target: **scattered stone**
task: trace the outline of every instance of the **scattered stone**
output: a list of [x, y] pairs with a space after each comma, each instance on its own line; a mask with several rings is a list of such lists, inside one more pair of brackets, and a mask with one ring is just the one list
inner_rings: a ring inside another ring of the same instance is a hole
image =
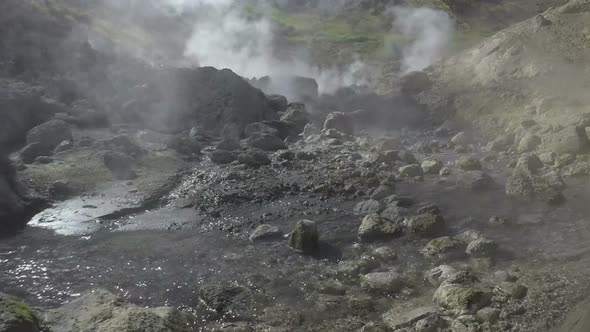
[[458, 271], [452, 267], [448, 265], [441, 265], [426, 272], [426, 279], [433, 285], [438, 286], [449, 277]]
[[366, 216], [363, 220], [358, 230], [358, 239], [364, 242], [369, 242], [389, 238], [398, 235], [402, 232], [403, 228], [401, 221], [391, 221], [381, 218], [378, 214], [374, 213]]
[[421, 166], [417, 164], [412, 164], [410, 165], [404, 166], [399, 168], [400, 175], [406, 177], [416, 177], [421, 176], [423, 175], [423, 171]]
[[320, 130], [314, 125], [312, 123], [308, 123], [304, 128], [303, 132], [303, 136], [306, 140], [313, 136], [318, 135], [320, 134]]
[[430, 236], [438, 234], [442, 232], [445, 227], [445, 223], [444, 219], [441, 215], [432, 213], [423, 213], [418, 215], [411, 218], [408, 223], [408, 226], [411, 231], [421, 236]]
[[402, 276], [395, 272], [375, 272], [361, 276], [361, 287], [369, 291], [374, 292], [379, 292], [390, 293], [399, 292], [404, 286], [404, 282]]
[[439, 174], [443, 167], [443, 163], [441, 161], [432, 159], [428, 159], [428, 160], [423, 161], [422, 166], [421, 164], [422, 169], [425, 174]]
[[31, 129], [27, 134], [27, 144], [38, 143], [46, 150], [52, 151], [62, 142], [66, 140], [72, 141], [73, 139], [71, 128], [66, 122], [59, 120], [51, 120]]
[[133, 164], [133, 160], [129, 156], [122, 153], [118, 152], [111, 151], [104, 154], [103, 157], [103, 161], [106, 167], [110, 170], [114, 177], [118, 180], [133, 180], [137, 178], [137, 174], [132, 170], [131, 165]]
[[446, 236], [431, 240], [421, 251], [425, 256], [430, 257], [434, 257], [444, 259], [450, 259], [464, 256], [464, 251], [466, 246], [465, 242], [451, 237]]
[[411, 327], [415, 323], [430, 316], [437, 314], [437, 309], [433, 307], [421, 307], [409, 311], [401, 313], [398, 309], [394, 309], [386, 313], [382, 317], [384, 322], [391, 330], [396, 331], [406, 327]]
[[212, 152], [209, 156], [210, 160], [214, 163], [219, 164], [229, 164], [236, 160], [237, 160], [238, 156], [237, 153], [231, 151], [223, 150], [217, 150]]
[[283, 234], [277, 226], [270, 225], [266, 224], [262, 224], [257, 227], [250, 235], [250, 241], [255, 242], [270, 241], [282, 239]]
[[560, 204], [564, 199], [562, 192], [564, 184], [560, 177], [555, 172], [550, 172], [543, 174], [539, 174], [539, 168], [533, 167], [529, 161], [530, 156], [524, 156], [519, 159], [515, 168], [511, 176], [507, 179], [506, 186], [506, 193], [512, 196], [516, 196], [524, 199], [531, 200], [536, 198], [551, 204]]
[[500, 311], [497, 309], [489, 307], [485, 307], [477, 311], [476, 316], [479, 322], [494, 324], [498, 321], [500, 315]]
[[291, 233], [289, 239], [289, 246], [303, 253], [307, 254], [312, 253], [318, 249], [319, 245], [319, 235], [316, 223], [310, 220], [302, 220], [296, 224], [294, 229]]
[[498, 249], [498, 244], [494, 241], [482, 238], [474, 240], [468, 244], [466, 251], [468, 255], [476, 257], [487, 257], [494, 256]]
[[360, 202], [354, 207], [353, 212], [356, 215], [365, 215], [370, 214], [377, 213], [381, 212], [382, 208], [382, 205], [379, 201], [371, 199], [372, 200], [368, 200]]
[[481, 170], [482, 167], [480, 161], [474, 158], [470, 157], [462, 157], [457, 161], [457, 165], [463, 170], [468, 171], [476, 171]]

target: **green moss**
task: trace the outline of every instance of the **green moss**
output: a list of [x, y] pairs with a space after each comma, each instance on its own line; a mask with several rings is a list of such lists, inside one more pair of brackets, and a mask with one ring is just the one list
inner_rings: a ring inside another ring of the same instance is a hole
[[15, 298], [9, 296], [5, 296], [0, 299], [0, 313], [6, 314], [15, 318], [19, 320], [29, 322], [34, 325], [38, 325], [41, 319], [36, 315], [31, 307], [25, 303]]

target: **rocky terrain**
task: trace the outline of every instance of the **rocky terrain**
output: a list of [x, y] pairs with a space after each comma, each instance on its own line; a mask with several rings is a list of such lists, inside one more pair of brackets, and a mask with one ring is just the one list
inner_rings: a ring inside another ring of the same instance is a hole
[[[72, 24], [100, 16], [97, 7], [80, 7], [79, 1], [29, 1], [0, 3], [0, 27], [0, 59], [0, 332], [35, 332], [332, 331], [337, 332], [589, 331], [588, 299], [590, 237], [588, 195], [590, 169], [586, 89], [589, 1], [578, 0], [535, 3], [540, 12], [418, 72], [392, 74], [389, 63], [381, 63], [383, 77], [375, 79], [379, 86], [342, 86], [332, 93], [321, 93], [318, 81], [310, 76], [243, 78], [230, 69], [180, 65], [174, 58], [157, 64], [119, 47], [99, 47], [94, 33], [72, 32]], [[310, 2], [277, 2], [271, 8], [301, 15], [320, 10]], [[361, 9], [377, 12], [390, 5], [387, 1], [342, 2], [342, 13]], [[443, 1], [459, 23], [476, 19], [461, 1]], [[290, 85], [290, 98], [271, 90], [271, 82]], [[503, 3], [493, 2], [477, 13], [488, 13]], [[171, 37], [168, 55], [178, 46]]]

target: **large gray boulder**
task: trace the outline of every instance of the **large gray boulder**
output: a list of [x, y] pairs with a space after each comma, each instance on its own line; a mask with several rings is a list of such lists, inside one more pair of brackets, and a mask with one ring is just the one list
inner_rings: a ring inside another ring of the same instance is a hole
[[41, 147], [51, 151], [57, 147], [62, 142], [68, 140], [73, 140], [72, 132], [69, 124], [60, 120], [50, 120], [31, 129], [27, 134], [26, 141], [27, 139], [27, 144], [39, 143]]
[[345, 113], [341, 112], [331, 112], [326, 118], [323, 127], [324, 130], [333, 129], [343, 133], [351, 135], [354, 134], [354, 123], [352, 117]]
[[0, 235], [17, 230], [24, 227], [34, 215], [41, 211], [46, 206], [46, 202], [42, 199], [29, 194], [25, 186], [18, 181], [16, 171], [8, 158], [0, 155]]
[[282, 121], [293, 123], [297, 129], [298, 134], [302, 132], [307, 124], [310, 122], [310, 117], [305, 105], [301, 103], [290, 103], [287, 110], [281, 118]]
[[220, 133], [224, 126], [232, 124], [242, 131], [248, 124], [272, 119], [274, 113], [264, 93], [251, 85], [244, 79], [228, 69], [219, 70], [212, 67], [164, 70], [153, 74], [150, 82], [144, 85], [148, 87], [140, 91], [136, 101], [122, 110], [122, 117], [136, 118], [145, 125], [161, 130], [176, 132], [187, 130], [198, 124], [216, 134]]
[[520, 157], [512, 174], [507, 180], [506, 185], [506, 194], [528, 200], [538, 199], [553, 204], [561, 203], [563, 199], [562, 191], [565, 185], [559, 175], [553, 171], [543, 172], [542, 165], [538, 157], [531, 155], [525, 155]]
[[23, 82], [12, 80], [0, 79], [0, 147], [7, 147], [23, 141], [28, 130], [37, 125], [48, 120], [59, 108], [56, 104], [42, 98], [40, 89], [31, 86]]
[[27, 304], [16, 298], [6, 294], [0, 293], [0, 331], [7, 332], [36, 332], [41, 331], [41, 319]]
[[194, 330], [196, 319], [190, 314], [168, 307], [163, 307], [148, 309], [131, 304], [119, 297], [105, 290], [100, 289], [84, 295], [59, 308], [49, 311], [46, 316], [47, 322], [52, 331], [69, 332], [105, 332], [109, 331], [128, 332], [189, 332]]

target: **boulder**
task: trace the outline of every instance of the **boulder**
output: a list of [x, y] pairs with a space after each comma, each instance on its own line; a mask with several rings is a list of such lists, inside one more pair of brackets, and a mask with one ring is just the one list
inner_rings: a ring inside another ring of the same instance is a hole
[[270, 108], [273, 112], [278, 113], [285, 112], [288, 106], [288, 101], [286, 97], [281, 95], [278, 95], [274, 94], [276, 95], [269, 95], [267, 96], [268, 102], [268, 104]]
[[133, 159], [127, 155], [120, 152], [111, 151], [103, 154], [103, 161], [106, 167], [110, 170], [116, 180], [132, 180], [137, 178], [137, 174], [132, 170]]
[[278, 227], [271, 225], [265, 224], [260, 225], [251, 233], [249, 237], [252, 242], [257, 242], [277, 240], [282, 238], [283, 234]]
[[440, 306], [444, 308], [460, 314], [465, 313], [471, 313], [473, 314], [490, 303], [491, 293], [481, 289], [475, 285], [467, 284], [468, 285], [462, 284], [449, 283], [445, 281], [439, 287], [436, 291], [433, 297], [433, 301]]
[[494, 241], [483, 238], [479, 238], [474, 240], [469, 243], [466, 249], [466, 253], [471, 256], [478, 257], [489, 257], [495, 255], [498, 249], [498, 244]]
[[0, 148], [12, 147], [25, 140], [26, 134], [33, 127], [50, 119], [52, 115], [61, 110], [55, 103], [41, 98], [41, 90], [26, 83], [19, 81], [8, 79], [0, 79], [0, 119]]
[[241, 163], [249, 166], [256, 167], [266, 165], [270, 165], [271, 161], [267, 154], [263, 152], [259, 151], [247, 151], [238, 155], [237, 160]]
[[358, 230], [358, 237], [360, 241], [369, 242], [377, 240], [390, 238], [401, 234], [403, 227], [403, 219], [399, 218], [398, 220], [388, 220], [381, 218], [378, 214], [374, 213], [366, 216], [363, 220]]
[[479, 160], [471, 157], [461, 157], [457, 162], [457, 166], [459, 166], [462, 170], [469, 171], [474, 171], [481, 170], [482, 166]]
[[40, 198], [33, 196], [28, 193], [27, 188], [18, 181], [16, 171], [10, 160], [5, 156], [0, 156], [0, 235], [15, 231], [24, 227], [30, 220], [34, 216], [47, 206], [47, 202]]
[[531, 155], [525, 155], [519, 159], [513, 172], [506, 182], [506, 193], [512, 196], [519, 197], [526, 200], [538, 199], [552, 204], [556, 204], [560, 203], [564, 200], [562, 192], [565, 185], [557, 173], [552, 172], [542, 173], [540, 168], [538, 162], [531, 161]]
[[0, 293], [0, 331], [7, 332], [37, 332], [42, 331], [42, 324], [40, 316], [36, 313], [35, 313], [31, 307], [17, 298], [6, 294]]
[[294, 137], [298, 136], [301, 132], [294, 123], [286, 121], [278, 120], [272, 120], [268, 121], [263, 121], [262, 123], [268, 126], [277, 130], [277, 136], [284, 140], [289, 137]]
[[470, 141], [467, 135], [463, 132], [460, 132], [451, 138], [450, 142], [455, 145], [467, 145], [471, 142]]
[[383, 208], [381, 203], [377, 200], [371, 199], [372, 200], [368, 200], [360, 202], [354, 207], [353, 212], [356, 215], [364, 215], [381, 212], [382, 208]]
[[25, 164], [30, 164], [34, 162], [37, 157], [42, 156], [48, 156], [52, 154], [52, 151], [42, 144], [40, 143], [31, 143], [21, 149], [19, 153], [21, 161]]
[[247, 125], [244, 132], [246, 137], [249, 137], [256, 134], [269, 134], [273, 135], [278, 136], [279, 132], [278, 130], [264, 123], [260, 122], [258, 122]]
[[407, 74], [401, 78], [400, 83], [400, 88], [402, 93], [409, 96], [413, 96], [427, 90], [431, 87], [433, 83], [425, 72], [421, 71], [415, 71]]
[[545, 145], [545, 149], [557, 153], [558, 155], [565, 154], [572, 154], [574, 155], [587, 152], [590, 147], [590, 144], [584, 127], [567, 127], [549, 136], [548, 141]]
[[300, 220], [295, 226], [289, 237], [289, 246], [305, 254], [309, 254], [314, 252], [318, 249], [319, 245], [319, 234], [316, 223], [310, 220]]
[[280, 120], [294, 124], [298, 134], [302, 133], [306, 125], [306, 124], [310, 123], [309, 115], [306, 108], [305, 104], [299, 103], [292, 103], [288, 106], [287, 110], [281, 118]]
[[421, 166], [424, 173], [427, 174], [439, 174], [439, 173], [443, 167], [443, 163], [441, 161], [433, 159], [428, 159], [423, 161]]
[[234, 139], [222, 139], [215, 147], [216, 150], [231, 151], [241, 150], [241, 147], [240, 142]]
[[324, 130], [330, 129], [334, 129], [345, 134], [351, 135], [354, 134], [354, 124], [351, 117], [345, 113], [339, 112], [332, 112], [327, 116], [323, 126]]
[[147, 332], [186, 332], [193, 331], [196, 326], [196, 318], [190, 314], [167, 307], [148, 309], [128, 303], [123, 299], [105, 290], [99, 289], [78, 298], [59, 308], [49, 311], [46, 315], [47, 322], [52, 331], [69, 332], [84, 332], [107, 331], [132, 332], [138, 331]]
[[466, 244], [462, 241], [455, 238], [450, 237], [446, 236], [447, 237], [442, 237], [431, 240], [421, 251], [426, 257], [432, 257], [444, 259], [450, 258], [448, 259], [456, 258], [464, 256], [464, 253]]
[[517, 152], [522, 153], [530, 152], [535, 150], [542, 142], [541, 138], [538, 136], [531, 133], [527, 133], [524, 137], [522, 137], [518, 144], [517, 148]]
[[445, 223], [444, 219], [440, 214], [430, 213], [422, 213], [411, 218], [408, 222], [408, 226], [411, 231], [421, 236], [426, 236], [426, 237], [438, 234], [442, 232], [445, 227]]
[[225, 150], [217, 150], [210, 153], [209, 157], [210, 159], [213, 163], [218, 164], [229, 164], [238, 159], [238, 154], [234, 152]]
[[187, 136], [176, 135], [167, 142], [167, 147], [170, 149], [175, 151], [180, 154], [187, 156], [200, 155], [202, 147], [200, 143], [194, 138]]
[[448, 265], [441, 265], [426, 272], [425, 276], [428, 281], [433, 285], [438, 286], [448, 278], [457, 272], [454, 268]]
[[63, 121], [59, 120], [51, 120], [29, 130], [26, 140], [27, 144], [38, 143], [45, 149], [52, 151], [62, 142], [66, 140], [73, 140], [72, 133], [70, 125]]
[[257, 133], [251, 136], [246, 140], [247, 145], [253, 148], [262, 150], [267, 151], [275, 151], [284, 149], [288, 149], [286, 143], [278, 137], [274, 135]]
[[[265, 94], [251, 85], [244, 79], [228, 69], [219, 70], [212, 67], [199, 67], [197, 68], [184, 68], [164, 69], [152, 72], [143, 84], [144, 88], [137, 91], [137, 105], [128, 110], [124, 110], [122, 116], [126, 116], [129, 112], [138, 114], [134, 116], [145, 126], [150, 126], [168, 132], [179, 132], [190, 129], [197, 124], [215, 134], [220, 134], [224, 126], [231, 125], [239, 135], [248, 124], [271, 119], [274, 113]], [[129, 114], [133, 119], [133, 114]]]

